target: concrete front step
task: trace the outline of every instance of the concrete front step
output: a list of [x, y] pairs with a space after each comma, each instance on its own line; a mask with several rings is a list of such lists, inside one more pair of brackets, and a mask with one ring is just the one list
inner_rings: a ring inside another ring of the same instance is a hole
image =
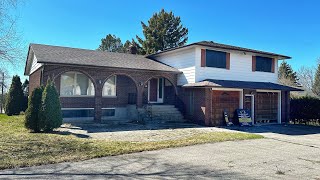
[[152, 114], [155, 115], [167, 115], [167, 114], [169, 115], [182, 114], [178, 111], [174, 111], [162, 112], [158, 112], [152, 111]]
[[154, 105], [150, 104], [152, 105], [148, 105], [152, 107], [158, 107], [156, 108], [160, 107], [158, 108], [164, 108], [168, 107], [173, 108], [176, 106], [172, 105], [162, 105], [156, 104], [158, 105]]
[[171, 111], [175, 112], [179, 112], [180, 111], [176, 108], [175, 108], [161, 109], [163, 108], [159, 109], [150, 109], [151, 111], [156, 112], [171, 112]]
[[[149, 107], [145, 108], [145, 113], [149, 115], [148, 116], [147, 121], [150, 122], [160, 123], [167, 122], [185, 122], [184, 118], [180, 111], [173, 105], [149, 105]], [[148, 117], [151, 115], [153, 117]]]
[[161, 115], [160, 113], [160, 115], [158, 114], [154, 115], [156, 114], [152, 114], [152, 118], [163, 118], [161, 119], [172, 118], [170, 119], [174, 118], [178, 119], [182, 119], [184, 117], [180, 114], [165, 114]]

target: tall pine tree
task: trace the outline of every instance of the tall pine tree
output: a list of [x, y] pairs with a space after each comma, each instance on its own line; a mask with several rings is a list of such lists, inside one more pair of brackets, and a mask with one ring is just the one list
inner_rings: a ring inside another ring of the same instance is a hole
[[314, 83], [312, 87], [312, 89], [313, 93], [317, 95], [318, 96], [320, 96], [320, 64], [319, 62], [315, 76]]
[[144, 40], [138, 36], [136, 36], [138, 41], [141, 45], [145, 53], [148, 54], [154, 53], [160, 50], [164, 50], [170, 48], [181, 46], [186, 44], [188, 39], [188, 29], [182, 25], [181, 20], [179, 16], [175, 16], [172, 11], [168, 12], [167, 13], [163, 8], [159, 13], [155, 13], [148, 21], [148, 26], [143, 22], [141, 22], [143, 30]]
[[280, 83], [285, 85], [296, 86], [298, 80], [296, 72], [294, 72], [291, 66], [285, 61], [283, 61], [280, 66], [279, 68], [278, 75], [279, 81]]
[[42, 94], [41, 109], [40, 107], [39, 113], [38, 128], [43, 131], [45, 132], [49, 132], [56, 128], [60, 127], [62, 123], [62, 119], [61, 106], [58, 92], [57, 91], [53, 82], [49, 79], [48, 78], [47, 84]]
[[34, 89], [29, 97], [28, 102], [28, 107], [25, 114], [25, 127], [35, 132], [40, 132], [39, 121], [39, 112], [41, 108], [42, 99], [43, 87], [38, 87]]
[[114, 35], [110, 34], [109, 33], [106, 37], [101, 39], [101, 43], [98, 49], [98, 50], [112, 52], [123, 52], [123, 45], [120, 38], [119, 38]]
[[15, 75], [17, 76], [13, 76], [11, 85], [8, 93], [6, 99], [5, 109], [5, 113], [10, 116], [13, 115], [18, 115], [23, 108], [24, 94], [23, 96], [22, 84], [19, 76]]

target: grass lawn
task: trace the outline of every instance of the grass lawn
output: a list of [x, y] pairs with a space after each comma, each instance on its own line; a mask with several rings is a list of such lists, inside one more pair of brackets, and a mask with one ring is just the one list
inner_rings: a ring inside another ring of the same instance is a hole
[[51, 133], [48, 134], [44, 133], [31, 133], [26, 129], [24, 127], [24, 116], [13, 116], [9, 117], [5, 115], [0, 114], [0, 169], [30, 166], [54, 163], [69, 161], [78, 161], [92, 158], [117, 155], [129, 153], [175, 147], [185, 146], [197, 144], [226, 141], [262, 138], [262, 136], [253, 134], [241, 133], [213, 132], [201, 134], [186, 138], [168, 141], [152, 142], [123, 142], [87, 139], [79, 138], [72, 135], [63, 135]]

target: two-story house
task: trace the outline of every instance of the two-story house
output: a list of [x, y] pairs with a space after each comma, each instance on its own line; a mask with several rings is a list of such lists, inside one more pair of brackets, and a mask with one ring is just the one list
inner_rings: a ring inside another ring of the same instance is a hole
[[254, 123], [283, 123], [288, 121], [290, 108], [290, 91], [299, 91], [299, 89], [278, 84], [278, 61], [291, 58], [283, 55], [222, 44], [215, 43], [210, 41], [202, 41], [180, 47], [169, 49], [146, 56], [123, 53], [117, 53], [35, 44], [30, 44], [25, 70], [25, 75], [29, 76], [30, 84], [29, 91], [31, 92], [36, 87], [45, 84], [48, 78], [54, 80], [57, 89], [60, 94], [63, 116], [65, 121], [76, 121], [117, 122], [134, 120], [142, 118], [147, 114], [150, 120], [162, 120], [179, 121], [184, 118], [196, 123], [210, 126], [223, 125], [225, 111], [229, 114], [230, 119], [236, 120], [235, 115], [236, 109], [250, 109]]

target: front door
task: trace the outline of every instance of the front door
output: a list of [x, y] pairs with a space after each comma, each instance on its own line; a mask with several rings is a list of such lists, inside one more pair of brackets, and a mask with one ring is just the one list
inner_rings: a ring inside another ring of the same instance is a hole
[[251, 118], [254, 125], [254, 95], [248, 94], [245, 95], [244, 104], [244, 109], [246, 109], [250, 110], [251, 114]]
[[149, 80], [148, 85], [148, 101], [151, 103], [163, 103], [164, 87], [164, 79], [162, 78], [153, 78]]

